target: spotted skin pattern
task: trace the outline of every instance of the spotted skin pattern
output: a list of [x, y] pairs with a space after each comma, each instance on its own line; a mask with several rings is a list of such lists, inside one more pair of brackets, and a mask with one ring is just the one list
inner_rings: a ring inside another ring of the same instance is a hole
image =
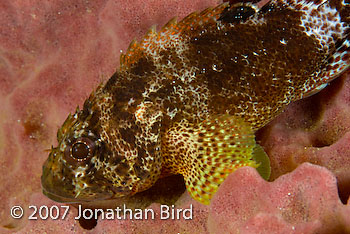
[[208, 204], [213, 195], [219, 186], [227, 176], [239, 167], [247, 166], [258, 167], [258, 163], [251, 159], [255, 145], [254, 134], [250, 126], [240, 119], [232, 118], [228, 115], [224, 115], [219, 117], [204, 121], [198, 125], [194, 125], [184, 120], [176, 124], [169, 129], [162, 146], [162, 153], [163, 160], [167, 162], [163, 167], [162, 171], [164, 175], [178, 173], [183, 175], [185, 180], [186, 186], [192, 197], [204, 204]]
[[83, 109], [68, 117], [58, 133], [58, 147], [53, 148], [43, 168], [42, 184], [44, 194], [54, 200], [64, 202], [78, 202], [110, 199], [131, 195], [149, 188], [160, 178], [172, 174], [183, 174], [189, 193], [197, 200], [207, 205], [220, 184], [229, 173], [242, 166], [260, 167], [252, 158], [255, 145], [254, 132], [268, 123], [291, 102], [310, 95], [320, 90], [349, 67], [350, 35], [350, 6], [348, 0], [273, 0], [261, 8], [250, 2], [234, 4], [225, 3], [198, 13], [193, 13], [179, 22], [172, 20], [157, 33], [153, 27], [140, 42], [132, 41], [126, 54], [122, 55], [120, 69], [105, 83], [100, 85], [85, 102]]

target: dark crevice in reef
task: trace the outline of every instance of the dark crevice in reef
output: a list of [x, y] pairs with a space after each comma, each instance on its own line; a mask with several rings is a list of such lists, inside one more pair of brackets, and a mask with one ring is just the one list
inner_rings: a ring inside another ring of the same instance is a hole
[[146, 206], [148, 206], [152, 203], [156, 202], [161, 204], [172, 205], [176, 202], [185, 191], [186, 189], [185, 183], [182, 175], [174, 175], [172, 176], [166, 177], [158, 180], [151, 188], [145, 191], [135, 195], [135, 199], [144, 200]]
[[312, 147], [320, 148], [327, 147], [333, 144], [328, 142], [327, 142], [322, 139], [317, 138], [313, 140], [312, 143]]
[[349, 181], [345, 181], [341, 182], [338, 181], [338, 191], [339, 197], [341, 201], [343, 204], [347, 204], [348, 201], [350, 197], [350, 183]]
[[152, 203], [156, 202], [161, 204], [172, 205], [174, 204], [185, 191], [186, 189], [183, 177], [182, 175], [174, 175], [172, 176], [166, 177], [161, 179], [156, 182], [154, 186], [147, 190], [138, 194], [140, 197], [144, 197], [145, 198], [149, 201], [149, 205]]
[[81, 217], [79, 220], [79, 223], [82, 228], [88, 230], [92, 230], [97, 224], [97, 219], [93, 218], [89, 219], [85, 219]]

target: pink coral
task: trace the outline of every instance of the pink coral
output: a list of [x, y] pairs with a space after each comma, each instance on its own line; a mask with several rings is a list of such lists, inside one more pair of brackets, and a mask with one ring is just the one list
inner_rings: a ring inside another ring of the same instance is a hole
[[[20, 1], [5, 0], [0, 2], [0, 42], [1, 46], [0, 63], [0, 104], [2, 108], [0, 116], [0, 188], [0, 232], [76, 232], [81, 233], [85, 231], [74, 217], [78, 213], [72, 206], [68, 215], [64, 220], [27, 220], [33, 209], [28, 209], [28, 205], [42, 206], [62, 205], [51, 201], [41, 194], [40, 181], [41, 167], [48, 154], [44, 150], [56, 143], [56, 132], [69, 112], [73, 111], [87, 96], [100, 81], [108, 79], [118, 65], [120, 50], [124, 51], [133, 37], [139, 38], [154, 24], [163, 25], [174, 16], [182, 17], [193, 11], [218, 4], [216, 0], [144, 1], [138, 0], [133, 2], [104, 0], [88, 1], [67, 1], [59, 0], [49, 3], [36, 0]], [[187, 220], [123, 220], [100, 220], [92, 232], [112, 231], [122, 233], [164, 233], [189, 232], [193, 233], [220, 232], [220, 228], [233, 232], [246, 232], [261, 231], [284, 232], [349, 231], [349, 205], [342, 205], [337, 197], [335, 178], [326, 169], [305, 164], [288, 175], [281, 176], [306, 161], [324, 166], [334, 173], [340, 185], [343, 201], [347, 200], [350, 185], [349, 170], [350, 166], [348, 140], [349, 123], [348, 119], [350, 84], [343, 75], [319, 94], [291, 105], [283, 114], [258, 134], [258, 138], [271, 157], [273, 178], [278, 180], [271, 183], [263, 182], [252, 168], [243, 168], [231, 175], [221, 187], [210, 206], [201, 205], [193, 201], [186, 192], [177, 203], [178, 208], [187, 208], [193, 204], [193, 220]], [[10, 207], [20, 205], [26, 209], [23, 219], [13, 219], [10, 215]], [[160, 206], [152, 203], [151, 208], [159, 212]]]

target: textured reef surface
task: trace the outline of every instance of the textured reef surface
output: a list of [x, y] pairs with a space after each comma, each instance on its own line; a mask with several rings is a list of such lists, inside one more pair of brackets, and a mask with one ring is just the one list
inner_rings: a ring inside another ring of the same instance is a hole
[[[75, 220], [77, 211], [73, 206], [65, 220], [28, 220], [28, 215], [34, 211], [27, 206], [60, 205], [42, 195], [40, 184], [41, 167], [48, 154], [45, 150], [56, 144], [56, 132], [69, 112], [73, 112], [77, 104], [81, 105], [85, 98], [98, 83], [109, 78], [118, 66], [120, 50], [125, 50], [132, 38], [139, 38], [154, 24], [161, 26], [174, 16], [181, 18], [193, 11], [216, 5], [218, 1], [211, 0], [173, 1], [156, 0], [146, 1], [137, 0], [132, 2], [103, 0], [89, 1], [55, 1], [47, 4], [37, 0], [21, 1], [3, 0], [0, 4], [0, 97], [0, 233], [69, 232], [162, 233], [215, 233], [232, 232], [250, 233], [257, 231], [264, 233], [337, 233], [350, 232], [350, 207], [349, 203], [350, 185], [350, 132], [350, 72], [334, 81], [325, 89], [318, 94], [290, 105], [283, 114], [257, 133], [257, 139], [270, 156], [272, 169], [272, 182], [263, 181], [253, 168], [240, 168], [223, 183], [210, 206], [201, 205], [184, 192], [176, 202], [177, 207], [186, 208], [193, 204], [193, 220], [160, 220], [158, 215], [155, 220], [99, 220], [95, 223]], [[21, 205], [26, 212], [22, 219], [11, 219], [10, 208], [15, 205]], [[148, 206], [159, 214], [160, 204], [154, 203]], [[180, 180], [171, 180], [170, 183], [184, 183]]]

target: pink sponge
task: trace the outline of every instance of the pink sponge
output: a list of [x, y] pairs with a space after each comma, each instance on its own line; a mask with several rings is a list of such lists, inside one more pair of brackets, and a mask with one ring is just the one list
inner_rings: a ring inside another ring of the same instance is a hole
[[282, 176], [272, 183], [267, 182], [260, 178], [255, 170], [251, 168], [242, 168], [230, 175], [220, 187], [219, 191], [215, 196], [210, 207], [208, 225], [210, 233], [313, 233], [336, 233], [350, 231], [350, 206], [343, 205], [338, 198], [337, 185], [336, 179], [329, 171], [324, 168], [307, 163], [304, 163], [291, 173]]
[[[163, 25], [174, 16], [181, 18], [194, 11], [217, 5], [221, 0], [181, 0], [177, 1], [155, 0], [146, 1], [104, 0], [85, 1], [61, 0], [45, 2], [38, 0], [1, 0], [0, 7], [0, 107], [0, 233], [10, 233], [17, 231], [23, 233], [46, 232], [65, 233], [69, 232], [82, 233], [86, 232], [74, 217], [78, 211], [71, 206], [69, 215], [63, 220], [27, 220], [30, 213], [29, 205], [53, 207], [62, 205], [49, 200], [41, 192], [40, 178], [42, 165], [48, 154], [45, 150], [56, 144], [56, 131], [70, 112], [88, 96], [98, 83], [109, 78], [118, 66], [120, 52], [125, 51], [132, 38], [139, 38], [154, 24]], [[177, 203], [177, 208], [187, 208], [193, 205], [193, 220], [141, 220], [99, 220], [92, 232], [143, 233], [209, 233], [256, 232], [279, 233], [350, 232], [349, 205], [342, 205], [337, 196], [336, 177], [343, 203], [347, 202], [350, 189], [350, 150], [349, 146], [350, 136], [350, 84], [349, 73], [336, 80], [319, 94], [293, 104], [280, 116], [267, 127], [258, 132], [258, 140], [270, 156], [272, 167], [272, 179], [278, 179], [269, 183], [262, 180], [252, 168], [243, 168], [231, 175], [221, 187], [210, 206], [204, 206], [192, 200], [186, 191]], [[10, 208], [19, 204], [26, 210], [23, 219], [13, 219], [10, 215]], [[149, 207], [159, 213], [160, 205], [154, 203]], [[309, 165], [302, 162], [310, 162], [330, 169]]]
[[335, 174], [338, 181], [339, 190], [343, 202], [346, 202], [350, 193], [350, 147], [349, 149], [350, 136], [349, 132], [350, 128], [350, 73], [349, 72], [332, 82], [327, 88], [318, 94], [303, 100], [291, 104], [284, 113], [279, 116], [267, 126], [259, 132], [258, 139], [271, 159], [272, 172], [271, 179], [276, 179], [281, 175], [294, 169], [303, 162], [309, 162], [326, 167]]

